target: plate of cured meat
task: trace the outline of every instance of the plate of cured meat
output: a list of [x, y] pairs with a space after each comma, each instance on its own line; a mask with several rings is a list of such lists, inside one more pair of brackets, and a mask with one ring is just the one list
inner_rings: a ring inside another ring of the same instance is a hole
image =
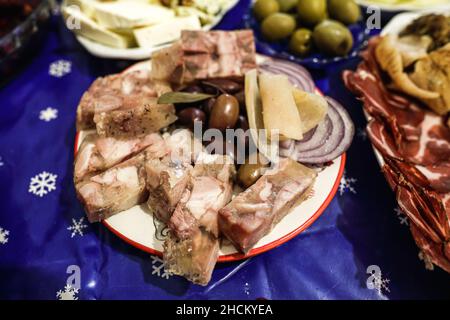
[[114, 233], [132, 245], [145, 251], [163, 256], [167, 270], [203, 286], [209, 282], [216, 262], [240, 260], [273, 249], [302, 232], [322, 214], [336, 193], [345, 166], [345, 153], [353, 140], [354, 126], [345, 108], [336, 101], [319, 93], [309, 73], [300, 65], [256, 54], [252, 30], [232, 31], [182, 31], [180, 40], [171, 46], [154, 53], [151, 60], [141, 62], [120, 73], [97, 79], [82, 96], [77, 111], [77, 136], [75, 147], [74, 181], [77, 194], [91, 223], [101, 222]]
[[450, 16], [440, 13], [410, 13], [397, 16], [386, 28], [380, 37], [372, 39], [363, 55], [363, 61], [354, 72], [346, 70], [344, 77], [347, 87], [363, 101], [364, 109], [368, 119], [367, 131], [387, 180], [395, 192], [399, 206], [411, 221], [410, 228], [413, 236], [421, 251], [420, 256], [431, 269], [434, 264], [450, 273], [450, 171], [450, 122], [449, 118], [450, 104]]

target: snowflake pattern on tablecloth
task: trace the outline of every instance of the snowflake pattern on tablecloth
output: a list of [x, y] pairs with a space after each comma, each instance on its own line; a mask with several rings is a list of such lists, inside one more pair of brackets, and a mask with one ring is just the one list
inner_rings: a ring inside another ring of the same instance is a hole
[[30, 182], [29, 189], [28, 191], [33, 194], [37, 196], [42, 197], [50, 192], [54, 190], [56, 190], [56, 183], [57, 175], [56, 175], [45, 171], [33, 177], [32, 177]]
[[58, 110], [50, 107], [48, 107], [45, 109], [40, 111], [39, 119], [46, 122], [50, 122], [52, 120], [57, 119], [58, 115]]
[[400, 222], [400, 224], [404, 225], [409, 226], [409, 223], [408, 218], [404, 213], [399, 207], [398, 207], [394, 209], [394, 213], [395, 212], [397, 217]]
[[79, 290], [79, 289], [73, 287], [67, 284], [66, 285], [64, 288], [64, 290], [59, 290], [56, 294], [57, 299], [60, 300], [78, 300], [78, 298], [76, 295], [78, 294]]
[[340, 182], [339, 189], [339, 193], [342, 197], [346, 191], [350, 192], [354, 194], [357, 194], [357, 192], [354, 186], [356, 184], [357, 180], [357, 179], [350, 177], [348, 177], [346, 172], [345, 171]]
[[162, 278], [169, 279], [172, 275], [173, 274], [165, 270], [165, 264], [163, 260], [157, 256], [151, 256], [152, 262], [152, 275], [157, 275], [157, 276]]
[[72, 63], [69, 61], [60, 59], [50, 64], [49, 71], [49, 75], [60, 78], [70, 73], [71, 71]]
[[357, 135], [361, 140], [366, 141], [368, 137], [367, 132], [365, 128], [359, 128], [357, 131]]
[[75, 237], [77, 234], [81, 236], [81, 237], [85, 235], [84, 234], [83, 230], [87, 228], [88, 226], [82, 222], [84, 222], [84, 216], [77, 221], [76, 219], [72, 218], [72, 224], [71, 226], [67, 228], [67, 230], [72, 231], [71, 236], [71, 238]]
[[8, 237], [10, 233], [9, 232], [9, 231], [4, 229], [0, 227], [0, 243], [1, 245], [5, 245], [8, 241], [9, 239]]

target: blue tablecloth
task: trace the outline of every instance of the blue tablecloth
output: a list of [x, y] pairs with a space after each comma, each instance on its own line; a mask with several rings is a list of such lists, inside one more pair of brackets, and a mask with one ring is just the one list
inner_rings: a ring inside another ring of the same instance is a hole
[[[383, 178], [364, 130], [365, 122], [360, 105], [343, 86], [340, 75], [343, 68], [355, 68], [358, 61], [354, 60], [324, 72], [313, 72], [318, 85], [325, 93], [337, 99], [347, 107], [358, 129], [353, 145], [349, 151], [345, 176], [337, 195], [323, 215], [307, 230], [287, 243], [271, 251], [245, 261], [217, 265], [210, 286], [200, 287], [164, 272], [161, 260], [128, 245], [99, 224], [87, 225], [82, 208], [76, 198], [72, 181], [73, 153], [76, 107], [81, 95], [96, 77], [121, 70], [131, 62], [104, 60], [90, 56], [63, 26], [59, 16], [52, 23], [52, 29], [30, 63], [0, 91], [0, 299], [304, 299], [373, 299], [450, 298], [450, 276], [439, 269], [428, 271], [418, 256], [419, 252], [409, 232], [408, 223], [397, 208], [394, 196]], [[243, 12], [249, 5], [247, 0], [241, 2], [218, 27], [224, 29], [237, 28]], [[72, 274], [80, 274], [80, 287], [66, 285], [73, 282]]]

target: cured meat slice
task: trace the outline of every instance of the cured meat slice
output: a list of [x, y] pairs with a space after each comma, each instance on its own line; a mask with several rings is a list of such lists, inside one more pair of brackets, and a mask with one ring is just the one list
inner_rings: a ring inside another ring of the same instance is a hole
[[172, 91], [170, 85], [164, 82], [150, 79], [150, 72], [140, 70], [131, 72], [112, 75], [104, 77], [98, 78], [83, 95], [79, 103], [77, 111], [77, 131], [95, 128], [94, 117], [96, 113], [122, 109], [131, 109], [138, 106], [142, 106], [150, 98], [155, 98], [166, 92]]
[[153, 78], [167, 81], [178, 84], [191, 82], [195, 80], [205, 79], [239, 77], [243, 77], [247, 71], [257, 68], [255, 50], [254, 40], [252, 31], [246, 30], [229, 32], [219, 31], [190, 31], [186, 30], [181, 32], [181, 40], [170, 47], [156, 52], [152, 57], [152, 74]]
[[193, 170], [189, 184], [174, 212], [168, 224], [170, 229], [169, 235], [164, 244], [164, 258], [166, 270], [175, 274], [180, 275], [197, 284], [206, 285], [209, 281], [217, 259], [219, 250], [218, 231], [218, 211], [231, 200], [232, 192], [232, 179], [235, 170], [232, 160], [226, 156], [211, 156], [207, 155], [199, 160]]
[[158, 152], [160, 157], [164, 156], [167, 152], [164, 141], [161, 135], [155, 133], [140, 137], [127, 139], [105, 138], [101, 138], [94, 134], [88, 135], [83, 141], [78, 151], [75, 159], [74, 174], [74, 179], [75, 183], [80, 182], [86, 175], [90, 177], [111, 167], [129, 158], [150, 146], [156, 155]]
[[253, 185], [248, 189], [234, 198], [227, 206], [220, 210], [219, 221], [220, 231], [241, 251], [246, 253], [264, 236], [297, 204], [304, 200], [308, 195], [317, 175], [315, 171], [306, 167], [291, 159], [282, 159], [276, 167], [268, 171]]
[[406, 96], [394, 93], [385, 86], [385, 76], [379, 67], [374, 56], [374, 50], [380, 39], [370, 41], [369, 48], [363, 54], [364, 61], [358, 67], [356, 72], [344, 71], [344, 79], [346, 86], [360, 97], [364, 104], [364, 109], [371, 117], [367, 129], [370, 138], [374, 146], [382, 155], [385, 162], [383, 171], [390, 186], [396, 193], [398, 204], [411, 221], [411, 230], [416, 243], [422, 251], [422, 256], [429, 264], [433, 263], [450, 272], [449, 266], [450, 246], [449, 248], [450, 229], [450, 131], [445, 122], [445, 118], [429, 111], [416, 101]]

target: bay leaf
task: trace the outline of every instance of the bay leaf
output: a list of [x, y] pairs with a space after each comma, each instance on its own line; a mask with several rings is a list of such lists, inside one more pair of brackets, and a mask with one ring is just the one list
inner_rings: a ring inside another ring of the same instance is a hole
[[202, 101], [214, 97], [214, 95], [199, 93], [177, 92], [167, 92], [160, 96], [158, 100], [158, 104], [165, 104], [186, 103], [190, 103]]

